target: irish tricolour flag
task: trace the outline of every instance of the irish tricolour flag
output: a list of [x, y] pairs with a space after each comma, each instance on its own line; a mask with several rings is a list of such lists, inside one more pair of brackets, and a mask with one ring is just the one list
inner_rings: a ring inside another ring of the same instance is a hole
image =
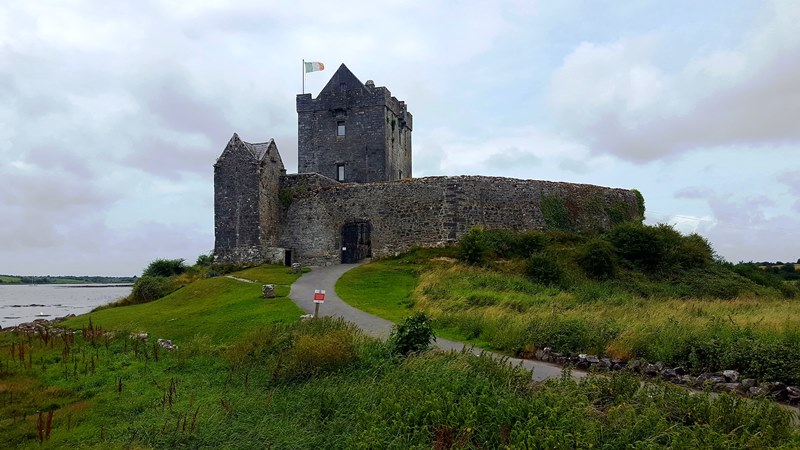
[[325, 70], [324, 69], [324, 64], [320, 62], [304, 62], [305, 72], [306, 73]]

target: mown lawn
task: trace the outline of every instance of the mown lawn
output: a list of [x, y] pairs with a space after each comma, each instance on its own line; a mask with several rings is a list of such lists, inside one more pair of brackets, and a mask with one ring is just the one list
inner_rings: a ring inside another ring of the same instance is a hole
[[361, 266], [346, 272], [337, 282], [335, 288], [338, 296], [352, 306], [372, 314], [394, 322], [399, 322], [409, 315], [413, 310], [412, 293], [419, 281], [418, 267], [414, 266], [379, 263], [374, 263]]

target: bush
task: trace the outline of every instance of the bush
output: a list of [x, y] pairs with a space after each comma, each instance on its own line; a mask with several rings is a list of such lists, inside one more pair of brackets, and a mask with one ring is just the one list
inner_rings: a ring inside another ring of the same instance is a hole
[[556, 285], [560, 284], [563, 278], [563, 272], [561, 268], [553, 257], [543, 253], [538, 253], [533, 255], [527, 260], [526, 267], [526, 274], [535, 282], [544, 285]]
[[213, 253], [209, 253], [207, 254], [203, 254], [199, 255], [196, 261], [196, 265], [199, 266], [206, 267], [210, 266], [213, 262], [214, 261], [214, 257]]
[[517, 256], [524, 258], [528, 258], [535, 253], [543, 250], [547, 243], [547, 238], [544, 233], [535, 231], [529, 231], [517, 235], [516, 239], [515, 252]]
[[482, 228], [476, 227], [462, 237], [460, 241], [460, 259], [470, 264], [477, 265], [486, 265], [488, 254], [488, 245]]
[[645, 201], [643, 196], [640, 191], [636, 189], [632, 189], [632, 192], [636, 195], [637, 199], [637, 203], [641, 219], [644, 220], [645, 216], [646, 207], [645, 206]]
[[683, 238], [681, 241], [677, 252], [678, 262], [680, 266], [686, 269], [704, 267], [713, 262], [714, 252], [709, 242], [703, 237], [695, 233]]
[[157, 276], [143, 276], [137, 279], [133, 286], [130, 296], [132, 303], [143, 303], [159, 299], [176, 290], [175, 283], [167, 277]]
[[157, 259], [151, 262], [143, 272], [142, 277], [168, 277], [181, 274], [187, 269], [184, 263], [184, 259], [180, 258], [178, 259]]
[[616, 254], [636, 267], [646, 271], [652, 271], [664, 261], [667, 253], [667, 244], [661, 235], [665, 234], [657, 228], [636, 223], [628, 222], [614, 227], [610, 232], [608, 238], [614, 246]]
[[425, 313], [420, 312], [408, 317], [401, 323], [395, 326], [389, 339], [389, 343], [393, 353], [403, 355], [422, 352], [427, 350], [436, 339], [431, 322], [431, 321]]
[[585, 244], [580, 250], [577, 259], [578, 263], [587, 275], [596, 279], [604, 279], [613, 275], [615, 271], [614, 250], [613, 246], [606, 241], [599, 239], [593, 239]]

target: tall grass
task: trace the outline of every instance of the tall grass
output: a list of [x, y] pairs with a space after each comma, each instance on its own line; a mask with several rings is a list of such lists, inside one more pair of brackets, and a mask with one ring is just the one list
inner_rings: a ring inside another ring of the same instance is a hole
[[[800, 435], [790, 424], [790, 413], [767, 401], [752, 401], [725, 395], [712, 398], [667, 385], [641, 386], [638, 380], [624, 373], [588, 377], [578, 382], [567, 376], [544, 383], [532, 383], [529, 372], [482, 354], [430, 352], [404, 358], [393, 356], [384, 342], [364, 337], [350, 324], [328, 318], [303, 323], [269, 325], [241, 336], [224, 349], [198, 337], [176, 352], [162, 352], [157, 359], [126, 335], [105, 333], [102, 326], [92, 329], [104, 337], [91, 343], [90, 333], [43, 336], [0, 333], [0, 367], [4, 367], [0, 396], [0, 447], [31, 448], [43, 445], [55, 448], [357, 448], [639, 448], [662, 447], [697, 448], [798, 448]], [[24, 345], [33, 365], [8, 350]]]

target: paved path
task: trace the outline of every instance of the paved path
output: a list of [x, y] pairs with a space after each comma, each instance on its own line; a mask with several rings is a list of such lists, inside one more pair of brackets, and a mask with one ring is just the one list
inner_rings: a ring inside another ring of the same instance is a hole
[[[343, 264], [331, 266], [314, 268], [309, 272], [301, 276], [291, 287], [290, 298], [300, 307], [308, 313], [314, 313], [313, 297], [315, 289], [326, 289], [325, 303], [321, 305], [319, 315], [322, 317], [326, 316], [341, 317], [357, 325], [370, 335], [381, 338], [389, 337], [393, 323], [355, 308], [345, 303], [336, 295], [334, 287], [337, 280], [346, 272], [358, 266], [358, 264]], [[516, 365], [521, 363], [526, 368], [533, 371], [533, 379], [538, 380], [561, 376], [562, 367], [538, 361], [508, 358], [509, 363]], [[460, 351], [465, 347], [463, 343], [437, 338], [436, 345], [443, 350], [453, 350]], [[573, 370], [572, 375], [577, 378], [585, 376], [585, 372]], [[484, 350], [470, 347], [473, 352], [477, 354]], [[488, 352], [499, 357], [503, 356], [495, 353]]]

